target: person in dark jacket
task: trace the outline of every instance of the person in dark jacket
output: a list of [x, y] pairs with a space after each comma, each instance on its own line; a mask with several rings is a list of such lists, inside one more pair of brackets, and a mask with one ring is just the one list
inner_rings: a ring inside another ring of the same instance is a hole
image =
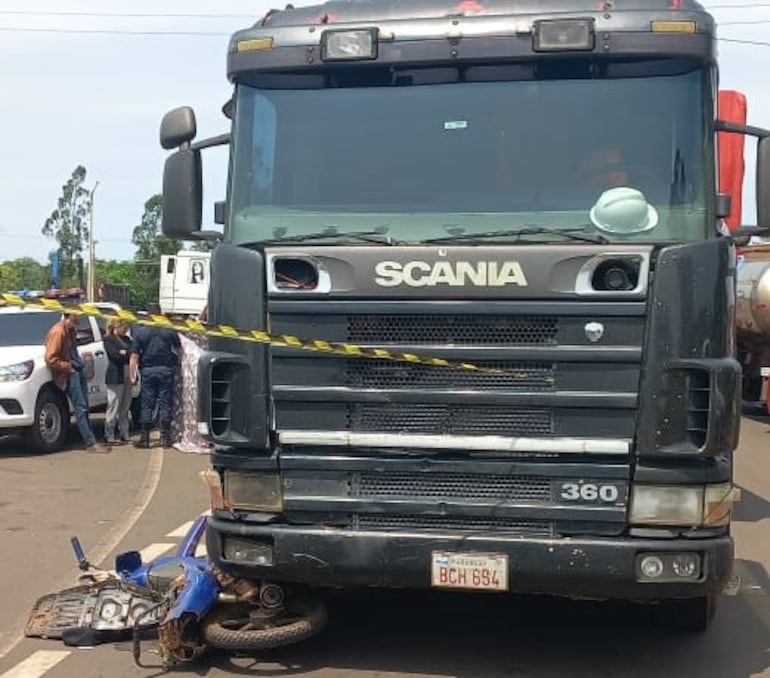
[[[106, 373], [106, 382], [108, 399], [105, 423], [105, 439], [108, 444], [116, 444], [120, 442], [129, 442], [129, 413], [132, 397], [131, 381], [129, 377], [129, 363], [131, 351], [131, 342], [127, 336], [128, 324], [119, 320], [111, 323], [104, 339], [104, 346], [109, 361]], [[119, 439], [115, 437], [117, 428]]]
[[130, 372], [132, 385], [138, 381], [137, 368], [141, 367], [141, 425], [140, 438], [136, 448], [149, 448], [149, 436], [157, 405], [162, 447], [171, 447], [171, 425], [173, 413], [174, 381], [178, 370], [178, 356], [180, 348], [180, 341], [176, 332], [170, 329], [141, 327], [134, 331], [131, 349]]

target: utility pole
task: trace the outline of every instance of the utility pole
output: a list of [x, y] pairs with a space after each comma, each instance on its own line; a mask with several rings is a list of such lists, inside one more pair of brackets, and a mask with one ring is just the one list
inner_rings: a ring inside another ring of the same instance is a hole
[[94, 194], [100, 183], [97, 181], [89, 194], [89, 222], [88, 245], [88, 262], [87, 285], [87, 298], [89, 302], [95, 302], [95, 245], [93, 224], [94, 222], [94, 205], [93, 200]]

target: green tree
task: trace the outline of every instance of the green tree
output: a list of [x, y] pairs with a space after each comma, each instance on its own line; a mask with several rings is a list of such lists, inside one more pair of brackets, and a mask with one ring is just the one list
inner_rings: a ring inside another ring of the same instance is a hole
[[134, 262], [130, 261], [102, 260], [97, 259], [95, 263], [96, 277], [97, 285], [101, 283], [129, 284], [133, 283], [135, 267]]
[[162, 205], [162, 198], [161, 194], [155, 194], [145, 202], [140, 224], [133, 229], [132, 242], [137, 248], [135, 259], [141, 261], [153, 261], [158, 260], [162, 254], [175, 254], [181, 247], [180, 241], [171, 239], [163, 235], [161, 231]]
[[49, 270], [47, 266], [30, 257], [25, 257], [0, 263], [0, 289], [5, 291], [25, 289], [36, 290], [45, 290], [48, 286]]
[[201, 240], [193, 242], [190, 248], [191, 250], [201, 252], [212, 252], [214, 248], [218, 242], [212, 240]]
[[61, 258], [62, 272], [62, 285], [77, 283], [77, 272], [73, 262], [81, 257], [89, 236], [88, 222], [92, 207], [90, 191], [83, 185], [86, 179], [87, 172], [84, 166], [78, 165], [62, 188], [62, 193], [58, 200], [57, 206], [46, 220], [41, 230], [43, 235], [56, 240]]
[[181, 242], [164, 236], [161, 231], [162, 205], [162, 196], [157, 194], [150, 197], [144, 204], [144, 210], [140, 223], [133, 229], [132, 242], [137, 248], [134, 259], [134, 278], [132, 290], [136, 294], [137, 304], [143, 306], [150, 301], [154, 301], [158, 299], [160, 275], [160, 256], [166, 254], [175, 254], [181, 247]]

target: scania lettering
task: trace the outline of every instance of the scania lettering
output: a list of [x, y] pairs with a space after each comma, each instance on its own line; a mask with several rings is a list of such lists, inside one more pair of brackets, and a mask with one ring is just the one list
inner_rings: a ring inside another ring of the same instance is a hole
[[468, 285], [498, 287], [508, 285], [527, 286], [527, 281], [519, 262], [482, 262], [474, 263], [461, 261], [454, 264], [448, 261], [440, 261], [433, 264], [423, 261], [414, 261], [403, 264], [395, 261], [378, 262], [375, 268], [376, 276], [375, 281], [378, 285], [386, 287], [404, 285], [416, 287], [444, 285], [453, 286], [463, 286]]
[[[161, 121], [161, 146], [172, 151], [164, 170], [164, 234], [182, 240], [217, 238], [210, 265], [209, 322], [351, 346], [348, 356], [213, 337], [199, 364], [199, 428], [215, 446], [209, 478], [215, 507], [207, 528], [207, 551], [219, 568], [295, 592], [331, 587], [462, 588], [648, 602], [668, 621], [704, 630], [732, 568], [733, 453], [738, 441], [741, 368], [735, 357], [736, 246], [770, 227], [770, 141], [766, 130], [746, 125], [742, 94], [719, 90], [715, 21], [694, 0], [631, 0], [610, 4], [575, 0], [480, 0], [471, 4], [447, 0], [348, 0], [271, 12], [232, 37], [226, 61], [233, 97], [223, 106], [230, 132], [197, 142], [195, 115], [189, 107], [173, 109]], [[223, 231], [202, 231], [202, 153], [208, 146], [230, 145], [228, 185], [213, 213]], [[757, 138], [757, 226], [740, 225], [743, 138]], [[427, 356], [494, 369], [464, 370], [357, 356], [356, 347]]]

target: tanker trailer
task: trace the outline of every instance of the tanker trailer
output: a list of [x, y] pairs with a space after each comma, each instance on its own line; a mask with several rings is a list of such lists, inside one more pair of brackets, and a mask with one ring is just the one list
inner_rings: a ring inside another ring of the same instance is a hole
[[743, 401], [767, 403], [767, 381], [770, 376], [770, 244], [759, 244], [746, 247], [742, 250], [737, 269], [736, 308], [737, 356], [743, 367]]

